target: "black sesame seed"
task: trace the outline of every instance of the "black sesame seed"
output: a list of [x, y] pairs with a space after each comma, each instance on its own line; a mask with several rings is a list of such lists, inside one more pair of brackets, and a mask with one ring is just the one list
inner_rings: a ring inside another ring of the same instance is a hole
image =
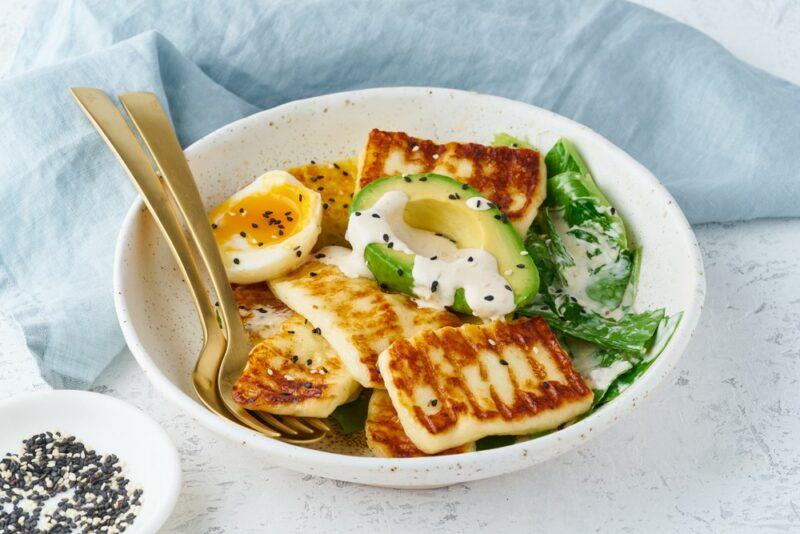
[[387, 290], [389, 289], [387, 285], [384, 283], [380, 283], [379, 286], [382, 290]]
[[258, 242], [257, 245], [259, 247], [263, 247], [264, 243], [262, 242]]
[[321, 191], [320, 192], [324, 190], [324, 187], [322, 186], [318, 186], [317, 189], [317, 191]]
[[313, 277], [317, 276], [317, 273], [312, 271], [313, 272], [309, 272], [309, 276]]
[[319, 335], [321, 334], [321, 329], [319, 327], [315, 327], [317, 328], [312, 329], [312, 333]]
[[436, 292], [438, 288], [439, 282], [436, 280], [434, 280], [431, 285], [431, 289], [430, 287], [431, 292]]
[[267, 313], [267, 310], [265, 308], [261, 307], [257, 309], [258, 312], [264, 314], [262, 313]]
[[313, 384], [310, 382], [306, 382], [304, 385], [304, 387], [309, 389], [313, 387]]
[[475, 259], [471, 256], [470, 255], [467, 259], [468, 262], [473, 262], [474, 260]]
[[525, 265], [523, 264], [517, 264], [516, 266], [517, 268], [524, 269], [525, 267]]
[[246, 237], [246, 233], [243, 231], [241, 231], [240, 234], [241, 237]]
[[462, 184], [461, 189], [465, 191], [468, 190], [469, 187], [468, 184]]
[[430, 400], [430, 405], [433, 407], [437, 406], [438, 402], [438, 400], [437, 399], [434, 399]]
[[403, 176], [404, 181], [408, 182], [406, 183], [411, 183], [412, 181], [412, 180], [409, 176], [405, 175], [406, 176]]
[[492, 295], [488, 295], [483, 298], [487, 301], [492, 301], [494, 300], [494, 296]]
[[303, 196], [302, 194], [298, 194], [298, 199], [301, 203], [303, 200]]
[[292, 220], [294, 219], [290, 216], [286, 216], [286, 220], [290, 222], [294, 221]]
[[270, 211], [266, 211], [261, 215], [265, 218], [269, 218], [272, 214], [274, 212]]
[[390, 236], [389, 235], [384, 233], [382, 237], [382, 238], [384, 242], [388, 242], [390, 238]]
[[313, 362], [312, 359], [307, 359], [306, 361], [306, 365], [311, 366]]
[[388, 244], [387, 242], [387, 246], [389, 249], [393, 249], [394, 245], [394, 243], [393, 242], [389, 242]]
[[258, 228], [258, 224], [256, 223], [251, 223], [251, 227], [255, 229], [256, 228]]
[[294, 330], [287, 330], [287, 333], [292, 334], [292, 335], [296, 333], [295, 332]]
[[296, 255], [297, 257], [301, 257], [302, 255], [302, 251], [298, 250], [297, 252], [296, 250]]
[[511, 287], [508, 285], [504, 285], [505, 289], [509, 291], [513, 291]]
[[233, 263], [238, 265], [240, 262], [240, 260], [238, 258], [234, 258], [233, 261]]
[[315, 160], [311, 160], [310, 163], [312, 164], [316, 164]]
[[244, 211], [244, 208], [240, 208], [239, 211], [240, 214], [244, 213], [245, 209]]
[[324, 366], [320, 368], [326, 375], [329, 371]]
[[380, 215], [377, 213], [373, 213], [372, 216], [374, 218], [380, 218]]
[[316, 259], [320, 259], [325, 257], [325, 254], [323, 253], [319, 253], [315, 254], [315, 256]]
[[328, 203], [323, 203], [322, 208], [323, 206], [323, 209], [327, 210], [329, 206]]
[[339, 165], [337, 163], [333, 163], [333, 167], [337, 169], [340, 169]]
[[355, 214], [353, 215], [357, 216], [361, 216], [361, 212], [357, 211], [353, 213]]
[[616, 209], [613, 207], [611, 207], [610, 210], [611, 215], [614, 215], [616, 213]]
[[299, 360], [299, 356], [297, 355], [292, 355], [291, 359], [293, 363], [295, 363]]
[[508, 366], [509, 365], [507, 361], [505, 359], [501, 359], [500, 358], [499, 363], [504, 366]]
[[213, 222], [211, 226], [213, 230], [214, 229], [217, 229], [218, 227], [218, 225], [214, 223]]
[[427, 175], [419, 178], [419, 181], [424, 182], [426, 182], [428, 179]]
[[439, 256], [435, 255], [431, 257], [430, 260], [434, 261], [438, 259], [438, 257]]
[[404, 270], [400, 268], [398, 268], [397, 271], [396, 270], [398, 276], [403, 276]]

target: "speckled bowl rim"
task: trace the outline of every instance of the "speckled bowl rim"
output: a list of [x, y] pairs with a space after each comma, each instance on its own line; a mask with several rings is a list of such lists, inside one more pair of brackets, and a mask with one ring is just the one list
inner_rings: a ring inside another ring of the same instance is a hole
[[[116, 244], [114, 274], [115, 309], [127, 344], [145, 374], [157, 390], [207, 428], [242, 445], [265, 452], [270, 462], [297, 471], [332, 478], [379, 486], [402, 487], [433, 487], [494, 476], [522, 469], [561, 454], [605, 430], [644, 399], [671, 370], [685, 350], [699, 320], [705, 296], [705, 277], [701, 254], [694, 232], [672, 196], [653, 174], [624, 151], [589, 128], [562, 116], [532, 105], [496, 96], [443, 88], [419, 87], [392, 87], [343, 92], [294, 101], [257, 113], [224, 126], [199, 140], [186, 149], [188, 157], [231, 133], [262, 122], [266, 114], [289, 114], [310, 105], [319, 107], [372, 96], [405, 98], [439, 94], [479, 96], [485, 105], [515, 105], [533, 108], [572, 129], [580, 129], [606, 150], [616, 152], [637, 175], [638, 179], [647, 181], [662, 199], [666, 211], [679, 222], [676, 229], [691, 246], [686, 252], [694, 268], [692, 300], [668, 346], [647, 372], [613, 401], [586, 418], [557, 432], [531, 440], [500, 448], [458, 455], [395, 459], [351, 456], [304, 448], [268, 438], [217, 416], [167, 378], [147, 353], [132, 323], [121, 281], [124, 267], [123, 252], [134, 225], [144, 207], [140, 198], [134, 202], [125, 218]], [[462, 470], [471, 473], [462, 478], [454, 473]]]

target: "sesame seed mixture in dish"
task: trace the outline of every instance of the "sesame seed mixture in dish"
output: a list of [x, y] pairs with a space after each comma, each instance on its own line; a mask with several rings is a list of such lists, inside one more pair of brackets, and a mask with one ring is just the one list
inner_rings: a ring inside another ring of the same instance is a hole
[[114, 455], [101, 455], [88, 448], [74, 436], [66, 436], [56, 432], [46, 432], [29, 437], [21, 443], [21, 452], [9, 451], [0, 461], [0, 532], [36, 533], [47, 532], [54, 534], [80, 532], [116, 533], [125, 531], [134, 521], [142, 503], [143, 491], [135, 486], [126, 476], [119, 459]]
[[462, 454], [508, 445], [559, 430], [613, 400], [648, 369], [668, 343], [681, 318], [681, 312], [668, 317], [663, 309], [641, 310], [634, 308], [643, 252], [624, 224], [625, 206], [615, 206], [601, 191], [575, 145], [561, 138], [546, 153], [507, 133], [497, 134], [491, 146], [467, 142], [439, 142], [376, 129], [369, 133], [358, 158], [267, 172], [212, 210], [209, 217], [254, 348], [233, 390], [233, 400], [248, 409], [278, 414], [330, 418], [334, 431], [313, 447], [334, 452], [391, 457]]

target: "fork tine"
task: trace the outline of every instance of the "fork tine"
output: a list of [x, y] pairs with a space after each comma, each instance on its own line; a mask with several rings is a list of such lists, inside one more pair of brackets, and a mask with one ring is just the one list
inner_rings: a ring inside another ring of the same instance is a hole
[[290, 436], [297, 436], [301, 433], [289, 426], [280, 418], [272, 414], [259, 411], [258, 412], [254, 412], [264, 423], [283, 434]]
[[302, 421], [310, 426], [311, 426], [318, 430], [322, 432], [329, 432], [331, 431], [330, 427], [325, 420], [317, 418], [306, 418]]
[[315, 431], [313, 427], [308, 426], [306, 420], [291, 416], [283, 416], [282, 419], [284, 423], [301, 433], [314, 433]]

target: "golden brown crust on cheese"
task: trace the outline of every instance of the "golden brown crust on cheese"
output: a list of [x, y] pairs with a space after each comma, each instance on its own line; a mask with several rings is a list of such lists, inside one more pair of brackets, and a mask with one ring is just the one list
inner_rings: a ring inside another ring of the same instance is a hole
[[[403, 458], [429, 456], [414, 445], [405, 433], [401, 425], [388, 393], [384, 390], [374, 390], [371, 395], [365, 429], [367, 444], [371, 451], [378, 457], [398, 457]], [[440, 452], [436, 455], [457, 454], [474, 451], [475, 447], [474, 442]]]
[[370, 133], [359, 163], [358, 184], [359, 188], [379, 178], [400, 173], [413, 173], [432, 172], [446, 175], [472, 186], [497, 205], [514, 222], [525, 220], [524, 226], [529, 225], [546, 192], [543, 159], [540, 153], [532, 149], [488, 146], [474, 143], [455, 143], [439, 144], [429, 140], [412, 137], [402, 132], [390, 132], [373, 129]]
[[246, 367], [232, 389], [232, 394], [234, 401], [250, 410], [261, 410], [273, 413], [325, 417], [337, 406], [346, 401], [358, 386], [343, 367], [337, 355], [326, 341], [313, 331], [314, 326], [296, 313], [282, 324], [279, 332], [258, 344], [251, 350]]
[[293, 312], [274, 296], [266, 283], [257, 283], [244, 285], [238, 284], [232, 284], [233, 294], [238, 306], [240, 315], [251, 343], [255, 344], [279, 331], [281, 325]]
[[[527, 318], [512, 322], [496, 321], [488, 325], [465, 325], [459, 328], [447, 328], [426, 332], [415, 338], [397, 340], [386, 352], [389, 372], [398, 397], [413, 407], [414, 417], [431, 435], [447, 432], [465, 415], [480, 421], [518, 421], [579, 401], [584, 403], [593, 394], [573, 366], [570, 359], [558, 342], [543, 318]], [[512, 400], [503, 399], [489, 378], [490, 372], [483, 357], [487, 355], [498, 360], [511, 383]], [[478, 398], [461, 370], [476, 365], [482, 382], [489, 383], [488, 398]], [[429, 387], [440, 406], [435, 412], [428, 413], [413, 400], [418, 387]], [[525, 379], [515, 373], [515, 366], [503, 359], [509, 351], [522, 356], [526, 365], [518, 368], [527, 373]], [[435, 361], [431, 354], [437, 354]]]
[[307, 187], [318, 192], [322, 196], [323, 210], [323, 215], [321, 223], [321, 233], [315, 249], [330, 245], [347, 245], [344, 237], [348, 222], [349, 214], [348, 209], [354, 193], [357, 169], [355, 158], [331, 163], [313, 163], [288, 169], [286, 170]]
[[[302, 290], [303, 298], [288, 299], [287, 304], [312, 319], [321, 327], [322, 336], [332, 335], [328, 327], [346, 335], [346, 344], [355, 349], [361, 365], [368, 369], [368, 384], [354, 370], [350, 370], [363, 385], [371, 387], [381, 387], [382, 381], [376, 365], [378, 354], [394, 340], [429, 329], [460, 325], [460, 320], [449, 312], [418, 307], [411, 299], [404, 295], [386, 293], [381, 290], [375, 281], [364, 278], [348, 278], [335, 266], [312, 260], [286, 277], [273, 281], [273, 287], [289, 284], [296, 290]], [[338, 353], [348, 362], [341, 346]], [[337, 347], [337, 339], [329, 338], [330, 343]], [[275, 291], [281, 295], [279, 286]]]

